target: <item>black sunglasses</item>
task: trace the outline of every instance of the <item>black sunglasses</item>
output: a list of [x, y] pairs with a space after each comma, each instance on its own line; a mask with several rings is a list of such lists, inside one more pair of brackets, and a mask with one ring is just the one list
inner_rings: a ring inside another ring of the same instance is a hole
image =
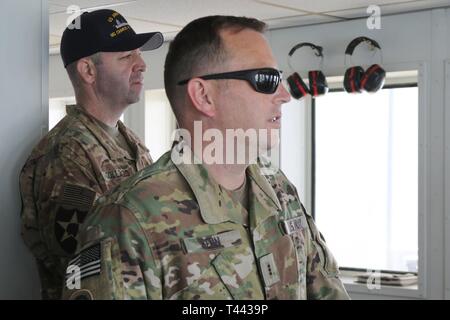
[[[282, 71], [277, 69], [269, 68], [260, 68], [258, 69], [252, 69], [229, 72], [215, 74], [211, 74], [197, 77], [205, 80], [218, 79], [231, 79], [246, 80], [251, 84], [255, 91], [266, 94], [271, 94], [275, 93], [282, 79]], [[180, 81], [177, 85], [183, 85], [189, 82], [192, 78]]]

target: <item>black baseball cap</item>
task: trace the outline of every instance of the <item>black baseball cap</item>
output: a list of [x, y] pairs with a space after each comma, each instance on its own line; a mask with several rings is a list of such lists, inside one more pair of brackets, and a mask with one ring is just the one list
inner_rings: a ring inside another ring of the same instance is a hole
[[114, 10], [104, 9], [90, 12], [85, 12], [73, 20], [71, 24], [64, 31], [61, 40], [60, 51], [65, 68], [69, 64], [82, 58], [89, 56], [98, 52], [109, 52], [130, 51], [139, 48], [143, 51], [151, 50], [159, 48], [164, 42], [163, 35], [159, 32], [155, 32], [136, 34], [124, 17]]

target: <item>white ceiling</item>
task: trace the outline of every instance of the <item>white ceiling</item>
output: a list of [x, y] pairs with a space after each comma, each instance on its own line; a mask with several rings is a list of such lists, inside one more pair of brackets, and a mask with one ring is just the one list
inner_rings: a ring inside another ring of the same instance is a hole
[[137, 33], [152, 31], [159, 31], [163, 33], [166, 40], [172, 39], [181, 28], [193, 19], [206, 15], [219, 14], [255, 17], [267, 23], [270, 29], [347, 20], [369, 16], [367, 9], [369, 5], [379, 5], [382, 15], [421, 10], [440, 7], [450, 7], [450, 0], [298, 0], [49, 0], [50, 53], [54, 53], [59, 51], [60, 38], [68, 20], [71, 15], [66, 12], [69, 6], [76, 5], [82, 9], [93, 10], [103, 8], [108, 8], [116, 10], [124, 16]]

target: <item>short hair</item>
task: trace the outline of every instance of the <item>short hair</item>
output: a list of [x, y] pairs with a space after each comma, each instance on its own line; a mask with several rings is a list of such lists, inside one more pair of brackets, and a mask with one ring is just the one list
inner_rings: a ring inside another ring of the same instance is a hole
[[164, 81], [166, 93], [175, 115], [178, 121], [180, 120], [179, 104], [181, 103], [182, 91], [177, 84], [178, 82], [192, 77], [201, 75], [200, 73], [206, 72], [211, 66], [223, 64], [226, 61], [227, 57], [220, 35], [221, 30], [231, 30], [238, 32], [244, 29], [250, 29], [262, 33], [266, 30], [266, 24], [259, 20], [253, 18], [215, 15], [200, 18], [193, 21], [187, 25], [179, 32], [171, 43], [166, 58], [164, 68]]
[[[66, 66], [66, 70], [74, 88], [75, 92], [81, 88], [81, 83], [77, 68], [77, 64], [79, 60], [73, 62]], [[95, 66], [100, 65], [102, 62], [101, 56], [101, 52], [98, 52], [88, 57], [87, 58], [91, 59]]]

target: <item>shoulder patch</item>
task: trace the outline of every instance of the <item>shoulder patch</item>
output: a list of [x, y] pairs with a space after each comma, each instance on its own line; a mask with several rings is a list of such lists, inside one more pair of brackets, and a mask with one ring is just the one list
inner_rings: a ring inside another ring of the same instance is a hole
[[65, 184], [62, 191], [60, 201], [64, 206], [77, 208], [83, 210], [89, 210], [94, 202], [96, 193], [92, 190], [85, 187], [80, 186], [71, 184]]
[[59, 199], [59, 208], [55, 215], [54, 226], [54, 233], [57, 241], [60, 246], [66, 253], [71, 254], [76, 252], [78, 232], [88, 213], [94, 202], [96, 195], [94, 191], [81, 186], [69, 184], [65, 184], [62, 189]]

